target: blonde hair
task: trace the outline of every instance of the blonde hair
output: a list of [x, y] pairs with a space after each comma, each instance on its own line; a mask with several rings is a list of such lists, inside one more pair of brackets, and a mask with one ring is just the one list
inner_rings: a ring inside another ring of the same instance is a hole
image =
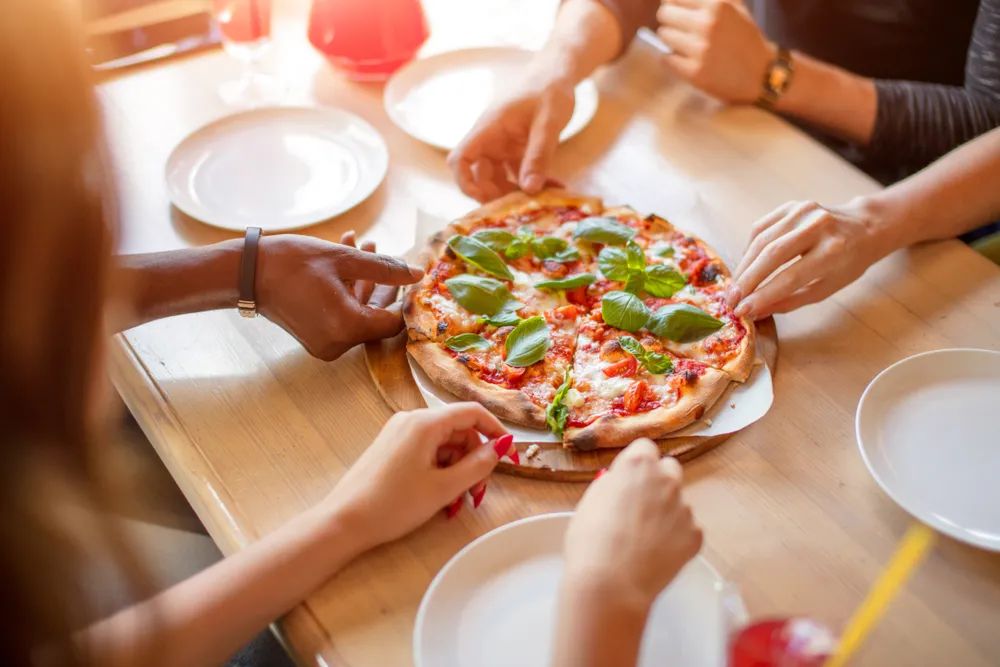
[[[84, 52], [78, 15], [62, 0], [5, 0], [0, 25], [0, 321], [0, 401], [2, 462], [0, 466], [0, 592], [0, 662], [6, 665], [37, 664], [40, 655], [58, 664], [83, 664], [87, 658], [70, 640], [71, 633], [91, 621], [84, 592], [85, 564], [95, 544], [134, 574], [139, 568], [107, 513], [114, 498], [100, 443], [96, 390], [102, 383], [103, 309], [109, 286], [113, 236], [99, 113]], [[66, 507], [83, 507], [88, 513], [67, 515]]]

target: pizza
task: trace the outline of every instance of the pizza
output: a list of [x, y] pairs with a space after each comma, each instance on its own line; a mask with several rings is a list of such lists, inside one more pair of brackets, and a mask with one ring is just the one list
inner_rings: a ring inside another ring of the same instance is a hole
[[425, 277], [405, 293], [403, 311], [408, 334], [407, 351], [433, 381], [461, 399], [479, 402], [503, 420], [556, 433], [566, 445], [582, 450], [624, 446], [637, 437], [661, 438], [700, 419], [731, 383], [746, 381], [756, 356], [754, 323], [735, 316], [724, 300], [731, 276], [723, 261], [707, 244], [655, 215], [641, 215], [629, 207], [605, 208], [600, 199], [548, 189], [535, 197], [516, 193], [500, 198], [455, 221], [431, 239], [425, 251]]

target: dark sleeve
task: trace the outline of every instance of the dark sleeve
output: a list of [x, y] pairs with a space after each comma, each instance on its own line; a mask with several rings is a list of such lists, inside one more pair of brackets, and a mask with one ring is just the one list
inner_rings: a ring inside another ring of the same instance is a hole
[[627, 49], [638, 29], [643, 26], [653, 26], [656, 22], [656, 12], [660, 4], [659, 0], [595, 0], [609, 10], [615, 17], [620, 27], [622, 46], [619, 55]]
[[916, 171], [961, 144], [1000, 125], [1000, 0], [981, 0], [967, 57], [964, 87], [926, 83], [876, 79], [877, 103], [877, 116], [868, 152], [870, 157], [900, 166], [907, 172]]

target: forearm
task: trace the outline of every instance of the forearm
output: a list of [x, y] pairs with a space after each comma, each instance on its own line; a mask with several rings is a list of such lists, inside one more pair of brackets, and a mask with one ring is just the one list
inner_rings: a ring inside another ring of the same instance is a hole
[[190, 312], [235, 307], [238, 296], [238, 274], [243, 242], [237, 239], [197, 248], [153, 253], [119, 256], [121, 284], [128, 286], [132, 311], [129, 319], [122, 328], [127, 328], [158, 318]]
[[617, 56], [626, 40], [631, 39], [631, 35], [625, 36], [615, 16], [603, 5], [595, 0], [568, 0], [560, 6], [554, 27], [546, 44], [534, 59], [531, 66], [532, 74], [573, 85], [587, 77], [599, 66], [610, 61]]
[[95, 657], [94, 663], [116, 667], [147, 665], [192, 667], [221, 664], [269, 623], [291, 609], [361, 551], [360, 542], [338, 521], [315, 509], [301, 515], [272, 534], [210, 568], [145, 602], [123, 611], [91, 628], [82, 638]]
[[795, 71], [794, 76], [788, 88], [775, 105], [775, 111], [794, 117], [843, 139], [866, 146], [871, 139], [876, 120], [877, 102], [875, 85], [873, 81], [815, 59], [796, 51], [793, 56]]
[[571, 581], [568, 577], [562, 582], [558, 607], [557, 632], [554, 647], [553, 667], [619, 667], [637, 664], [642, 637], [650, 605], [649, 601], [614, 590], [607, 590], [607, 582], [591, 582]]
[[956, 149], [918, 173], [872, 196], [860, 198], [856, 204], [873, 213], [875, 219], [883, 221], [883, 236], [889, 250], [923, 241], [950, 238], [1000, 218], [1000, 129], [996, 129]]

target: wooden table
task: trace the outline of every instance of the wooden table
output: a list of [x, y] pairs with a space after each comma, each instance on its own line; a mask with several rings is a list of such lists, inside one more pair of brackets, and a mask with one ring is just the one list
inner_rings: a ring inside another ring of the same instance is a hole
[[[705, 555], [741, 588], [752, 615], [807, 613], [839, 627], [863, 595], [910, 521], [876, 486], [858, 455], [853, 428], [854, 409], [865, 385], [878, 371], [902, 357], [929, 349], [966, 346], [1000, 349], [1000, 270], [958, 242], [944, 242], [897, 253], [871, 269], [863, 279], [826, 302], [778, 319], [781, 347], [773, 410], [761, 421], [686, 467], [686, 490], [707, 536]], [[368, 377], [359, 348], [331, 365], [312, 359], [283, 331], [263, 320], [242, 321], [234, 310], [179, 317], [146, 325], [117, 338], [111, 356], [112, 374], [119, 391], [222, 551], [233, 553], [321, 498], [371, 440], [390, 414]], [[725, 109], [659, 72], [653, 53], [638, 47], [598, 78], [602, 104], [592, 125], [559, 151], [556, 173], [575, 188], [666, 215], [698, 232], [734, 261], [744, 245], [751, 221], [789, 198], [813, 198], [829, 204], [876, 190], [877, 184], [787, 124], [755, 108]], [[584, 488], [498, 476], [483, 507], [448, 523], [440, 517], [412, 536], [360, 559], [277, 624], [301, 664], [383, 667], [410, 664], [411, 632], [418, 603], [431, 578], [460, 547], [492, 528], [523, 516], [572, 508]], [[166, 156], [183, 135], [227, 111], [215, 97], [217, 84], [237, 74], [237, 65], [216, 51], [119, 75], [101, 84], [121, 186], [121, 249], [131, 253], [213, 242], [226, 236], [170, 209], [162, 177]], [[388, 178], [371, 199], [343, 217], [309, 230], [330, 239], [351, 227], [392, 253], [409, 247], [417, 208], [447, 217], [474, 205], [453, 187], [440, 153], [411, 139], [390, 123], [381, 107], [381, 87], [345, 82], [310, 50], [303, 37], [306, 2], [278, 2], [275, 63], [298, 97], [315, 104], [341, 106], [367, 117], [384, 135], [392, 153]], [[944, 539], [873, 636], [858, 663], [873, 665], [984, 665], [1000, 663], [1000, 558]], [[486, 43], [541, 43], [554, 10], [554, 0], [425, 0], [434, 34], [427, 51]]]

